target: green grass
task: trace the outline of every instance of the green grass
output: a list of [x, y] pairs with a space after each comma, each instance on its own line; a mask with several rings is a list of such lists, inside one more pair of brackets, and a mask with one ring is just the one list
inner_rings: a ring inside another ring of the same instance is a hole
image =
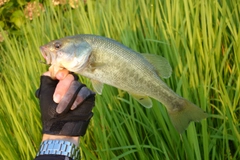
[[[177, 93], [193, 102], [212, 116], [198, 123], [191, 123], [185, 133], [180, 136], [174, 129], [163, 105], [153, 100], [154, 107], [150, 109], [143, 108], [126, 93], [115, 88], [106, 85], [101, 96], [97, 96], [93, 117], [86, 135], [80, 140], [82, 159], [164, 159], [213, 160], [240, 159], [240, 109], [239, 105], [240, 93], [240, 10], [240, 3], [236, 0], [228, 0], [224, 1], [218, 0], [168, 1], [152, 0], [134, 0], [130, 1], [122, 0], [104, 0], [98, 1], [88, 0], [86, 6], [82, 5], [77, 9], [71, 9], [66, 7], [64, 13], [62, 7], [54, 7], [49, 4], [45, 4], [46, 10], [42, 16], [26, 23], [16, 34], [10, 34], [0, 46], [0, 140], [0, 159], [32, 159], [37, 152], [41, 139], [41, 125], [38, 101], [33, 94], [38, 87], [40, 75], [47, 70], [47, 66], [38, 62], [42, 59], [38, 48], [51, 40], [70, 35], [79, 34], [96, 34], [109, 37], [119, 41], [131, 48], [140, 52], [158, 54], [167, 58], [172, 66], [173, 70], [172, 76], [164, 81]], [[81, 76], [81, 80], [91, 88], [89, 80]]]

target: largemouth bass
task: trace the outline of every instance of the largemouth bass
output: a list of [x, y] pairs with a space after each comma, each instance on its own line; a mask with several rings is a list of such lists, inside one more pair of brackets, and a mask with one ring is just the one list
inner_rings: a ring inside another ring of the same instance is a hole
[[199, 121], [208, 116], [204, 111], [192, 103], [178, 95], [167, 86], [159, 77], [166, 78], [170, 77], [172, 70], [167, 60], [163, 57], [152, 54], [142, 54], [138, 53], [118, 42], [109, 38], [93, 35], [77, 35], [75, 36], [71, 36], [56, 40], [40, 47], [41, 52], [45, 59], [47, 64], [51, 64], [49, 69], [53, 78], [60, 69], [64, 68], [72, 72], [74, 72], [91, 79], [93, 87], [97, 93], [102, 94], [103, 84], [107, 84], [126, 91], [136, 99], [139, 103], [148, 108], [152, 107], [152, 102], [149, 96], [159, 101], [166, 107], [173, 125], [179, 133], [183, 132], [191, 121]]

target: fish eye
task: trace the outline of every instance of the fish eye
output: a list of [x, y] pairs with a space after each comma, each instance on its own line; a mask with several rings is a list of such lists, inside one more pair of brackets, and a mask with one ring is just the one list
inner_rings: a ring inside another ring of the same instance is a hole
[[62, 44], [60, 42], [56, 42], [55, 44], [54, 42], [54, 48], [57, 50], [61, 48]]

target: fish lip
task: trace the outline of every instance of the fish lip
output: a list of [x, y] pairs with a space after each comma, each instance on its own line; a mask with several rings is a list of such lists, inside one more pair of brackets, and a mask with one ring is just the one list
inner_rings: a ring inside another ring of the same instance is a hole
[[47, 64], [50, 64], [51, 62], [51, 56], [52, 55], [48, 54], [47, 50], [46, 52], [47, 48], [43, 46], [41, 46], [40, 49], [40, 51], [42, 55], [46, 61]]
[[45, 51], [45, 49], [42, 45], [40, 48], [40, 50], [42, 55], [46, 60], [47, 55]]

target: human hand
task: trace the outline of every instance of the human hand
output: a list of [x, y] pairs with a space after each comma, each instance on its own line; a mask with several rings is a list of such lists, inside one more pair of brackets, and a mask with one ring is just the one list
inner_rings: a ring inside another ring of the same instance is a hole
[[37, 90], [36, 95], [40, 99], [40, 104], [42, 117], [43, 133], [51, 135], [77, 136], [81, 136], [85, 134], [88, 124], [93, 114], [91, 111], [94, 105], [95, 94], [79, 82], [77, 80], [77, 76], [74, 76], [74, 74], [62, 74], [65, 76], [55, 76], [59, 80], [54, 80], [49, 77], [51, 75], [47, 71], [41, 78], [41, 84], [39, 89]]

